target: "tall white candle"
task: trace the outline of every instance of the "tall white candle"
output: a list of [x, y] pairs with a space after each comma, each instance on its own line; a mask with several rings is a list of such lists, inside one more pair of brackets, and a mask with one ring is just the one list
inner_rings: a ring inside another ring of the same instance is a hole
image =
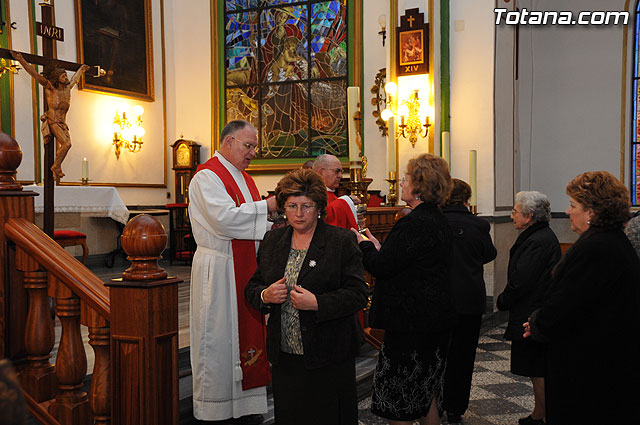
[[441, 154], [442, 158], [446, 161], [449, 166], [449, 169], [451, 169], [450, 158], [450, 133], [447, 131], [443, 132], [442, 133], [442, 150]]
[[359, 87], [356, 86], [347, 88], [347, 117], [349, 149], [349, 162], [355, 162], [360, 160], [361, 152], [361, 143], [358, 137], [357, 128], [359, 121], [354, 119], [354, 114], [360, 110], [359, 105], [360, 96]]
[[387, 125], [388, 127], [388, 131], [386, 148], [387, 170], [389, 172], [396, 172], [396, 159], [395, 136], [395, 117], [391, 116], [388, 121]]
[[85, 157], [82, 162], [82, 179], [88, 179], [88, 161], [86, 157]]
[[469, 150], [469, 184], [471, 188], [472, 192], [470, 202], [471, 205], [477, 205], [477, 150]]

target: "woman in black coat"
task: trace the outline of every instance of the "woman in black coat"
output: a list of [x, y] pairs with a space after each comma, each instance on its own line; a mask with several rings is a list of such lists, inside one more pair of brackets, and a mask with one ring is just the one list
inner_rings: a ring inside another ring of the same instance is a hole
[[490, 235], [490, 225], [486, 220], [471, 213], [468, 208], [471, 195], [471, 187], [465, 182], [459, 179], [453, 179], [453, 189], [443, 211], [453, 235], [453, 246], [450, 278], [453, 297], [457, 316], [453, 330], [447, 361], [444, 385], [444, 407], [447, 413], [447, 420], [449, 424], [461, 423], [463, 415], [468, 407], [476, 353], [482, 321], [482, 316], [486, 309], [486, 291], [483, 265], [495, 259], [497, 252]]
[[549, 283], [551, 272], [561, 257], [561, 249], [556, 236], [549, 226], [551, 215], [549, 201], [545, 195], [536, 191], [524, 191], [516, 194], [515, 206], [512, 210], [511, 216], [515, 228], [522, 231], [511, 248], [508, 268], [507, 285], [496, 301], [498, 310], [509, 310], [509, 319], [504, 338], [511, 340], [511, 373], [531, 378], [534, 392], [534, 410], [528, 417], [519, 419], [520, 425], [543, 425], [545, 413], [544, 380], [546, 366], [545, 359], [546, 348], [543, 344], [522, 338], [522, 323], [526, 322], [534, 309], [540, 306]]
[[622, 229], [629, 216], [629, 195], [625, 186], [607, 171], [582, 173], [569, 183], [566, 190], [570, 198], [570, 205], [566, 212], [569, 216], [572, 229], [581, 236], [566, 253], [554, 270], [551, 283], [541, 308], [535, 311], [525, 326], [525, 336], [548, 344], [546, 387], [548, 424], [556, 425], [636, 423], [640, 421], [635, 405], [640, 397], [639, 347], [640, 281], [640, 261]]
[[446, 162], [441, 158], [426, 153], [409, 161], [405, 178], [401, 181], [402, 199], [414, 210], [397, 222], [382, 245], [367, 231], [367, 239], [352, 229], [359, 237], [365, 267], [376, 279], [369, 320], [372, 327], [386, 330], [374, 377], [372, 400], [373, 414], [386, 418], [393, 424], [411, 424], [418, 419], [421, 425], [439, 424], [442, 411], [443, 381], [451, 328], [455, 314], [450, 291], [449, 268], [451, 249], [451, 234], [446, 219], [438, 207], [451, 191], [451, 180]]
[[245, 289], [245, 296], [252, 306], [269, 316], [267, 327], [267, 356], [272, 368], [275, 419], [278, 425], [314, 424], [357, 425], [357, 403], [354, 359], [362, 342], [361, 328], [356, 313], [367, 305], [367, 292], [361, 254], [353, 234], [347, 230], [325, 224], [322, 220], [327, 202], [326, 188], [321, 177], [312, 170], [302, 169], [288, 174], [278, 183], [275, 193], [279, 208], [285, 211], [290, 225], [267, 232], [258, 252], [256, 271]]

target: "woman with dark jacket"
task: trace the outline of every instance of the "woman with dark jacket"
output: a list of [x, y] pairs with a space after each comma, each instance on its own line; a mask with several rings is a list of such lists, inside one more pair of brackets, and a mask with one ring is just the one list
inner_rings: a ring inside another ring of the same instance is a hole
[[361, 330], [356, 313], [367, 305], [367, 290], [363, 275], [362, 257], [353, 234], [347, 230], [325, 224], [322, 220], [327, 202], [326, 188], [321, 177], [311, 169], [300, 169], [287, 174], [277, 185], [275, 194], [279, 208], [285, 211], [289, 226], [268, 231], [258, 252], [256, 271], [245, 289], [245, 296], [252, 306], [269, 316], [267, 327], [267, 356], [272, 368], [275, 421], [280, 425], [316, 424], [357, 425], [357, 403], [354, 358], [362, 342]]
[[442, 210], [452, 231], [453, 237], [453, 246], [450, 278], [453, 297], [457, 316], [451, 338], [444, 383], [444, 408], [447, 413], [447, 423], [453, 424], [462, 422], [462, 416], [468, 408], [475, 359], [483, 314], [486, 310], [486, 292], [483, 265], [495, 259], [497, 252], [490, 235], [490, 225], [486, 220], [469, 212], [469, 200], [472, 194], [471, 188], [466, 182], [454, 178], [451, 194]]
[[531, 312], [541, 304], [550, 279], [551, 271], [561, 257], [561, 249], [556, 236], [549, 226], [551, 215], [549, 201], [545, 195], [536, 191], [524, 191], [516, 194], [515, 206], [512, 210], [511, 216], [515, 228], [522, 231], [511, 248], [508, 267], [507, 284], [503, 292], [498, 296], [497, 303], [498, 310], [509, 310], [509, 317], [505, 338], [511, 341], [511, 374], [530, 377], [533, 385], [534, 397], [534, 409], [530, 415], [519, 420], [520, 425], [535, 425], [544, 423], [545, 409], [544, 383], [545, 369], [545, 346], [537, 342], [523, 339], [522, 323], [526, 322]]
[[570, 198], [570, 205], [566, 212], [569, 216], [572, 230], [581, 235], [554, 269], [551, 284], [542, 304], [525, 324], [525, 336], [548, 344], [546, 386], [548, 423], [554, 425], [638, 423], [640, 416], [634, 407], [640, 397], [640, 374], [638, 366], [640, 355], [639, 323], [640, 307], [640, 261], [622, 229], [629, 216], [630, 201], [627, 188], [609, 172], [599, 171], [583, 173], [572, 180], [565, 189]]
[[422, 425], [439, 424], [442, 411], [443, 381], [451, 328], [455, 314], [450, 291], [449, 266], [451, 251], [451, 232], [439, 206], [450, 194], [451, 180], [446, 162], [441, 158], [428, 154], [423, 154], [409, 161], [405, 177], [401, 182], [401, 199], [414, 209], [395, 224], [382, 245], [367, 231], [365, 238], [352, 229], [358, 235], [365, 267], [376, 279], [369, 320], [372, 327], [386, 330], [374, 377], [372, 401], [372, 412], [389, 420], [389, 424], [412, 424], [415, 419]]

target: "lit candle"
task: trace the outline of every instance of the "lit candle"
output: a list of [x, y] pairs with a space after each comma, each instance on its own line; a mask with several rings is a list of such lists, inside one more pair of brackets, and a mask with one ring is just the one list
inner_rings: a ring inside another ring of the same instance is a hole
[[395, 137], [395, 117], [391, 116], [388, 120], [388, 132], [386, 149], [387, 167], [388, 172], [396, 172], [396, 160]]
[[360, 96], [359, 87], [347, 87], [347, 106], [348, 128], [349, 156], [349, 162], [355, 162], [360, 161], [361, 151], [361, 143], [358, 138], [357, 129], [358, 121], [354, 119], [354, 114], [360, 110], [359, 105]]
[[472, 192], [470, 201], [470, 205], [477, 205], [477, 150], [469, 150], [469, 184], [471, 188]]
[[85, 157], [82, 162], [82, 179], [88, 179], [88, 161], [86, 157]]
[[450, 132], [446, 131], [442, 133], [442, 157], [449, 165], [449, 169], [451, 169], [450, 164]]

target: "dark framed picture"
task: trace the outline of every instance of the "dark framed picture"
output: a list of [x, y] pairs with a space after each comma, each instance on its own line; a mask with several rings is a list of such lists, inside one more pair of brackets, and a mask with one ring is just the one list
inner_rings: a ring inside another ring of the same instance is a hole
[[407, 65], [420, 64], [424, 63], [424, 31], [422, 29], [400, 32], [400, 65], [402, 66]]
[[[153, 79], [153, 64], [151, 0], [75, 0], [77, 41], [80, 62], [88, 65], [93, 68], [86, 72], [79, 85], [79, 89], [149, 100], [154, 100]], [[98, 75], [100, 69], [104, 71], [102, 76]]]
[[397, 76], [424, 74], [429, 72], [429, 41], [428, 24], [424, 22], [424, 14], [419, 12], [418, 8], [405, 10], [405, 15], [401, 16], [401, 25], [396, 28], [397, 34], [396, 49], [397, 71]]

